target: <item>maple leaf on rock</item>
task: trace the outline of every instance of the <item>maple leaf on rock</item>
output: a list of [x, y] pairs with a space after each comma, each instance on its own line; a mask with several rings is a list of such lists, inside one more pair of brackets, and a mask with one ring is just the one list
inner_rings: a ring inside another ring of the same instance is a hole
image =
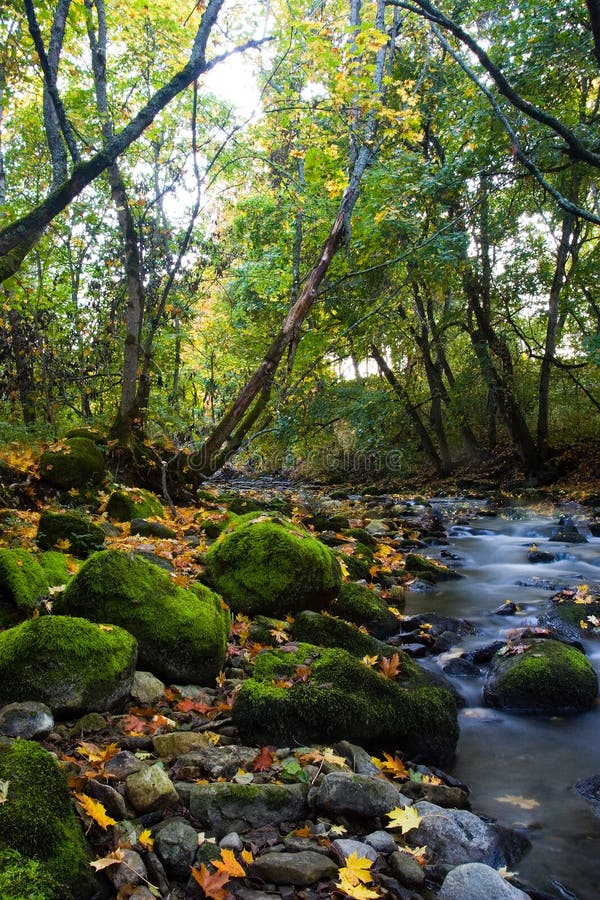
[[75, 797], [77, 801], [81, 806], [86, 814], [102, 828], [105, 830], [110, 826], [116, 824], [116, 820], [108, 815], [102, 803], [84, 794], [79, 793], [75, 793]]
[[227, 900], [228, 894], [223, 888], [230, 881], [230, 876], [225, 872], [210, 873], [205, 864], [201, 864], [199, 869], [191, 867], [191, 875], [204, 892], [205, 896], [211, 900]]
[[372, 757], [372, 761], [380, 770], [387, 774], [391, 774], [396, 779], [405, 780], [409, 778], [409, 773], [401, 759], [397, 756], [392, 757], [390, 753], [384, 752], [385, 760], [381, 760], [375, 757]]
[[400, 828], [402, 835], [418, 827], [421, 821], [418, 811], [413, 807], [396, 807], [385, 815], [391, 819], [386, 828]]
[[380, 670], [385, 677], [389, 679], [394, 679], [398, 674], [400, 670], [400, 658], [398, 653], [394, 653], [390, 658], [384, 657], [380, 663]]
[[230, 877], [243, 877], [247, 874], [244, 869], [240, 864], [235, 857], [234, 851], [229, 849], [221, 849], [221, 860], [217, 859], [212, 861], [212, 865], [220, 872], [226, 873]]
[[272, 767], [275, 757], [273, 752], [269, 746], [263, 746], [252, 764], [253, 771], [266, 771]]

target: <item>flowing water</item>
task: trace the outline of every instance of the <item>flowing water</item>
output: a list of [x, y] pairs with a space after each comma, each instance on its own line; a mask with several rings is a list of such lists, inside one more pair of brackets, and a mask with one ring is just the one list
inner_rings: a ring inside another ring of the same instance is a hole
[[[470, 787], [473, 811], [508, 826], [525, 827], [533, 847], [516, 868], [523, 879], [557, 897], [574, 897], [578, 900], [597, 900], [600, 896], [600, 821], [573, 788], [579, 778], [600, 774], [600, 706], [580, 716], [555, 718], [517, 716], [482, 707], [482, 679], [453, 678], [468, 704], [460, 713], [461, 733], [454, 775]], [[471, 519], [469, 525], [449, 526], [449, 550], [461, 558], [454, 565], [467, 578], [438, 585], [432, 593], [409, 592], [406, 613], [433, 612], [469, 619], [475, 626], [478, 634], [464, 638], [460, 647], [476, 647], [505, 636], [511, 628], [537, 624], [537, 617], [548, 608], [553, 591], [518, 585], [519, 580], [546, 579], [559, 585], [596, 584], [600, 583], [600, 539], [588, 535], [588, 544], [546, 543], [558, 516], [519, 511], [525, 518], [515, 522], [509, 518]], [[527, 549], [534, 542], [562, 558], [550, 564], [531, 564], [527, 558]], [[596, 671], [600, 671], [600, 637], [584, 640], [585, 650]], [[505, 617], [492, 614], [506, 599], [516, 601], [522, 609], [516, 616]], [[453, 505], [447, 500], [432, 501], [441, 512], [448, 514]], [[447, 657], [440, 657], [434, 664], [441, 665]]]

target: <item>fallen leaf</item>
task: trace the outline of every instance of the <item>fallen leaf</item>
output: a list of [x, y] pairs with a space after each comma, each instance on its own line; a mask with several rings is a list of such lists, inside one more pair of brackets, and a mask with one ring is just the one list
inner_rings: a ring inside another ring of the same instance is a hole
[[150, 829], [144, 829], [138, 837], [137, 842], [148, 851], [152, 851], [154, 844], [154, 838], [152, 837]]
[[8, 780], [0, 780], [0, 804], [6, 803], [8, 799], [8, 792], [10, 781]]
[[203, 890], [206, 897], [212, 900], [227, 900], [228, 893], [222, 888], [230, 881], [230, 876], [225, 872], [210, 873], [206, 866], [202, 864], [199, 869], [191, 867], [191, 875]]
[[110, 854], [104, 857], [91, 862], [90, 865], [96, 871], [100, 871], [110, 866], [123, 862], [124, 856], [123, 852], [119, 847]]
[[78, 793], [73, 794], [83, 809], [85, 813], [102, 828], [106, 830], [108, 826], [115, 825], [117, 821], [108, 815], [102, 803], [84, 794]]
[[392, 757], [390, 753], [384, 752], [385, 760], [381, 760], [376, 757], [372, 757], [373, 763], [384, 773], [392, 775], [395, 779], [404, 780], [409, 779], [409, 773], [401, 759], [397, 756]]
[[418, 827], [422, 819], [414, 807], [396, 807], [385, 815], [391, 819], [386, 828], [400, 828], [402, 835]]
[[507, 803], [518, 807], [522, 809], [533, 809], [540, 806], [539, 802], [532, 798], [527, 798], [517, 795], [504, 795], [495, 799], [499, 802]]
[[244, 869], [235, 857], [234, 851], [230, 849], [221, 849], [221, 860], [217, 859], [212, 861], [212, 865], [221, 873], [226, 873], [230, 878], [243, 877], [247, 874]]
[[266, 771], [272, 767], [275, 757], [273, 751], [267, 746], [263, 746], [260, 752], [253, 762], [252, 767], [253, 771], [257, 772], [262, 771]]
[[385, 677], [389, 679], [393, 679], [398, 675], [400, 668], [400, 658], [398, 653], [394, 653], [391, 658], [382, 658], [380, 665], [380, 670]]

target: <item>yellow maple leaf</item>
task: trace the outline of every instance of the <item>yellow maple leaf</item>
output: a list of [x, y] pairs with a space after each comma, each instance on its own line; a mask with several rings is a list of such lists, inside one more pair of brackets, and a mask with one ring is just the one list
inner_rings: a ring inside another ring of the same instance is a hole
[[116, 825], [116, 820], [108, 815], [102, 803], [84, 794], [79, 793], [75, 793], [75, 797], [77, 801], [82, 807], [85, 813], [102, 828], [106, 830], [108, 826]]
[[397, 756], [392, 757], [390, 753], [384, 752], [385, 760], [381, 760], [376, 757], [372, 757], [372, 762], [382, 771], [393, 776], [394, 778], [404, 780], [408, 779], [409, 773], [401, 759]]
[[253, 853], [249, 850], [245, 849], [241, 851], [241, 856], [243, 860], [246, 864], [251, 864], [254, 860]]
[[391, 819], [386, 828], [400, 828], [402, 835], [418, 827], [422, 819], [414, 807], [396, 807], [385, 815]]
[[145, 829], [139, 834], [137, 842], [148, 851], [152, 851], [154, 844], [154, 838], [152, 837], [150, 829]]
[[345, 866], [339, 869], [338, 874], [341, 880], [355, 885], [359, 883], [369, 883], [373, 880], [370, 871], [373, 861], [365, 857], [360, 857], [354, 852], [347, 857]]
[[221, 859], [212, 860], [212, 865], [221, 873], [226, 874], [230, 877], [244, 877], [246, 873], [244, 869], [240, 864], [235, 857], [234, 851], [229, 849], [221, 849]]

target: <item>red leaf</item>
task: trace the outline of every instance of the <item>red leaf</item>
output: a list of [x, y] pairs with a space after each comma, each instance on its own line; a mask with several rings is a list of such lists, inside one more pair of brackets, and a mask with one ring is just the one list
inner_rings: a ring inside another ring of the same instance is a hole
[[274, 754], [268, 746], [263, 746], [259, 754], [254, 761], [252, 767], [254, 771], [265, 771], [271, 768], [275, 758]]

